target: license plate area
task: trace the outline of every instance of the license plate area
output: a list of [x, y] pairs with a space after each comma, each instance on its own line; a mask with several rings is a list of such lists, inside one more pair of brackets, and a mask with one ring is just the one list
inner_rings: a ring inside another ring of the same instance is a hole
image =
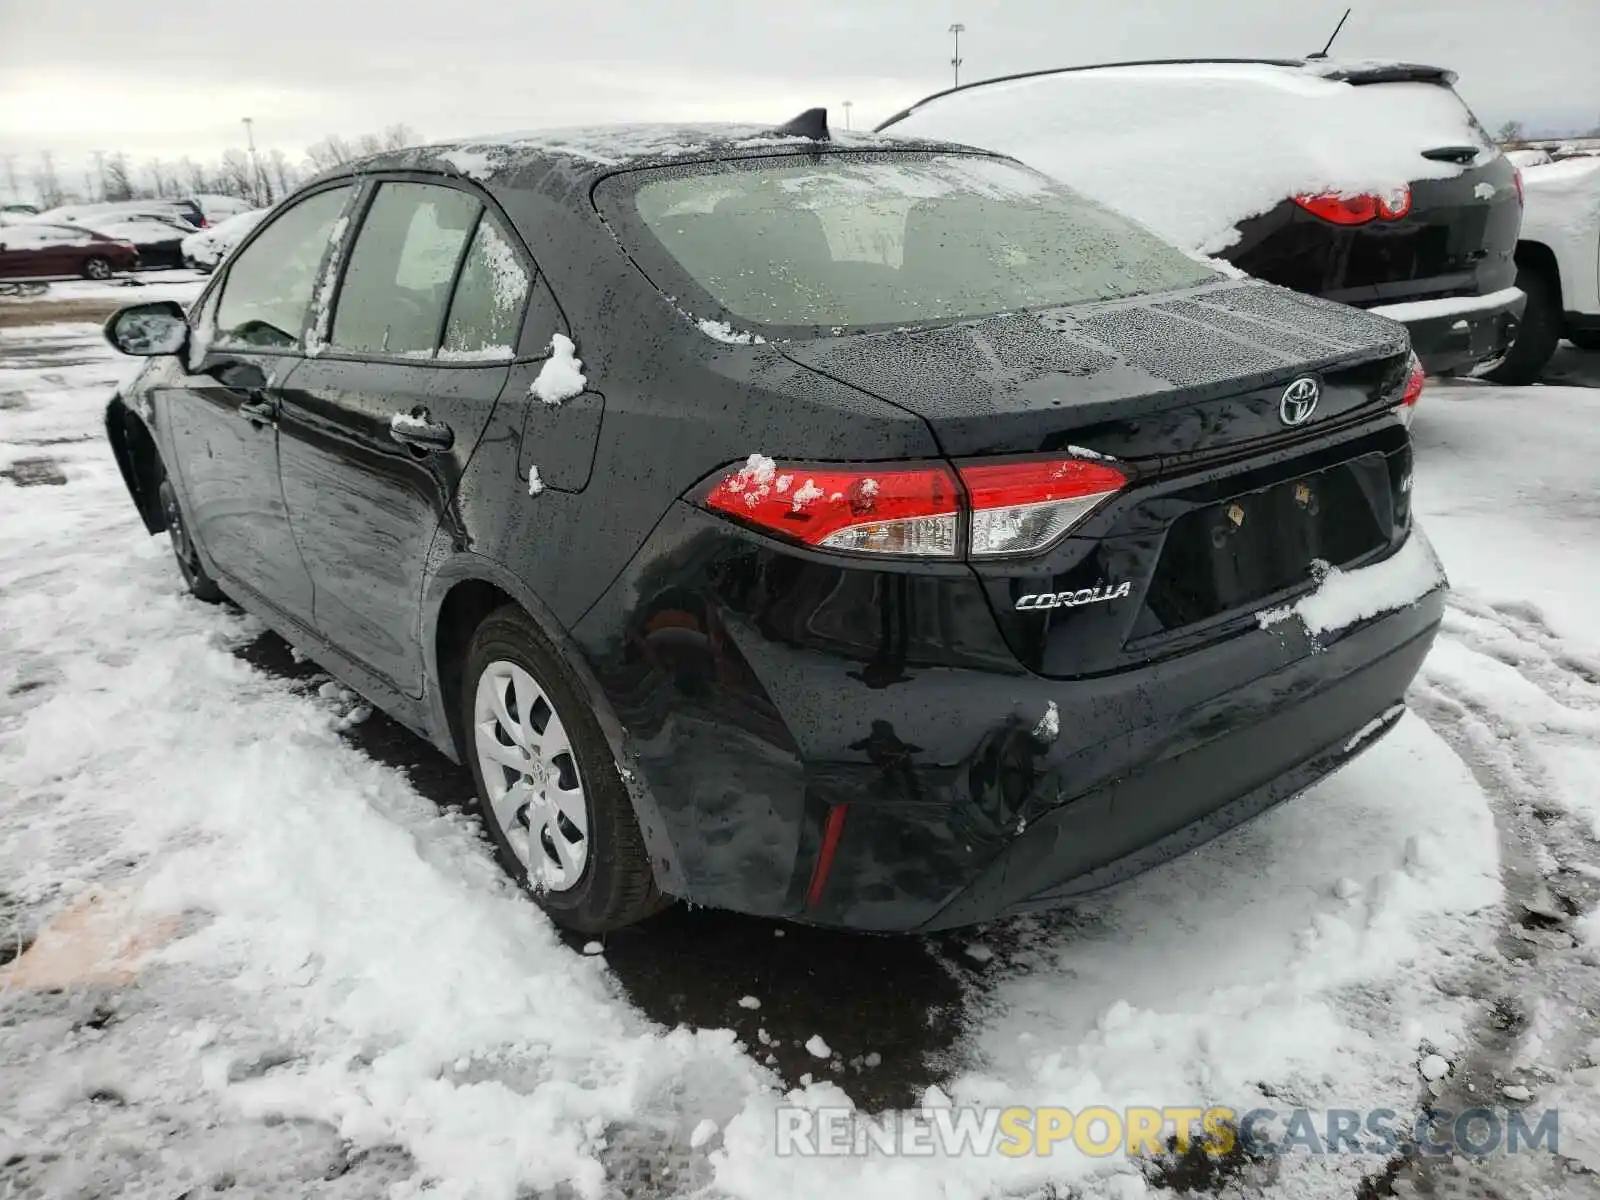
[[1310, 580], [1315, 560], [1342, 567], [1389, 543], [1391, 520], [1387, 464], [1382, 454], [1372, 454], [1192, 510], [1177, 518], [1170, 526], [1145, 604], [1148, 616], [1141, 633], [1170, 632], [1249, 606]]

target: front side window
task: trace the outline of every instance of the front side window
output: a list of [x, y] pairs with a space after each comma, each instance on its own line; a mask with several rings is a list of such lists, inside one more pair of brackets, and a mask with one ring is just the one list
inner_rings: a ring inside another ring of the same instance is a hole
[[216, 344], [255, 348], [293, 348], [299, 346], [318, 276], [332, 236], [354, 188], [345, 186], [316, 193], [278, 215], [244, 251], [232, 259], [217, 310]]
[[514, 356], [530, 282], [529, 274], [496, 220], [487, 214], [479, 225], [461, 272], [451, 306], [440, 359], [502, 359]]
[[738, 321], [791, 330], [891, 327], [1064, 305], [1195, 286], [1216, 280], [1215, 273], [1131, 222], [1060, 184], [1007, 159], [955, 154], [896, 155], [843, 153], [802, 161], [749, 160], [660, 169], [644, 182], [603, 185], [603, 202], [624, 217], [625, 240], [654, 239], [686, 277]]
[[349, 258], [335, 309], [331, 344], [344, 351], [431, 359], [436, 349], [450, 299], [452, 281], [482, 205], [470, 194], [453, 188], [399, 182], [381, 184], [364, 219]]

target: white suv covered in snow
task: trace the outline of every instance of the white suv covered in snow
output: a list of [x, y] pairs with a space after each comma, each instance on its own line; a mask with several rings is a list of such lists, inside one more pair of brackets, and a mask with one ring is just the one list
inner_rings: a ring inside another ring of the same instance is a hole
[[1528, 295], [1523, 319], [1510, 354], [1489, 377], [1504, 383], [1531, 383], [1537, 379], [1563, 336], [1583, 350], [1600, 351], [1600, 157], [1575, 157], [1526, 168], [1523, 175], [1525, 206], [1522, 230], [1516, 251], [1517, 285]]

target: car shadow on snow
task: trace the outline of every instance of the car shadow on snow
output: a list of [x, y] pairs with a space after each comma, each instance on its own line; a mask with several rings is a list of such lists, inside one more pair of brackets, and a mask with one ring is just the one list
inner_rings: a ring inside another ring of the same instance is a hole
[[[860, 1108], [874, 1112], [916, 1104], [929, 1084], [943, 1083], [959, 1065], [955, 1045], [966, 1012], [987, 973], [985, 964], [962, 953], [962, 941], [951, 935], [931, 938], [880, 936], [833, 931], [677, 904], [641, 925], [610, 935], [603, 942], [604, 957], [629, 1000], [647, 1016], [665, 1026], [733, 1030], [752, 1055], [793, 1087], [808, 1077], [838, 1083]], [[443, 808], [467, 809], [474, 787], [470, 772], [379, 711], [341, 730], [343, 737], [376, 761], [404, 772], [418, 792]], [[239, 647], [236, 655], [256, 668], [315, 692], [328, 675], [270, 631]], [[590, 940], [583, 935], [564, 935], [564, 941], [579, 954]]]

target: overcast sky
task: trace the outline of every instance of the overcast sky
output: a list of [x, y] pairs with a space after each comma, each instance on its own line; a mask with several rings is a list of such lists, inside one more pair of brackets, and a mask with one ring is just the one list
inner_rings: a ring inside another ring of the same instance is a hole
[[[821, 103], [842, 123], [841, 101], [851, 99], [857, 129], [950, 82], [950, 22], [961, 21], [964, 80], [1051, 66], [1144, 57], [1297, 55], [1321, 45], [1346, 0], [813, 0], [735, 5], [707, 0], [459, 0], [415, 6], [369, 0], [275, 0], [262, 4], [190, 4], [149, 0], [0, 0], [0, 154], [14, 154], [19, 173], [32, 170], [41, 149], [55, 151], [65, 174], [81, 167], [91, 150], [124, 151], [136, 165], [152, 157], [212, 157], [244, 142], [240, 117], [254, 117], [258, 145], [282, 147], [298, 161], [306, 145], [329, 133], [353, 135], [403, 121], [428, 138], [589, 122], [698, 119], [778, 120]], [[1534, 127], [1585, 127], [1600, 121], [1600, 0], [1360, 0], [1335, 49], [1338, 55], [1410, 58], [1450, 66], [1460, 73], [1459, 90], [1489, 127], [1515, 117]]]

